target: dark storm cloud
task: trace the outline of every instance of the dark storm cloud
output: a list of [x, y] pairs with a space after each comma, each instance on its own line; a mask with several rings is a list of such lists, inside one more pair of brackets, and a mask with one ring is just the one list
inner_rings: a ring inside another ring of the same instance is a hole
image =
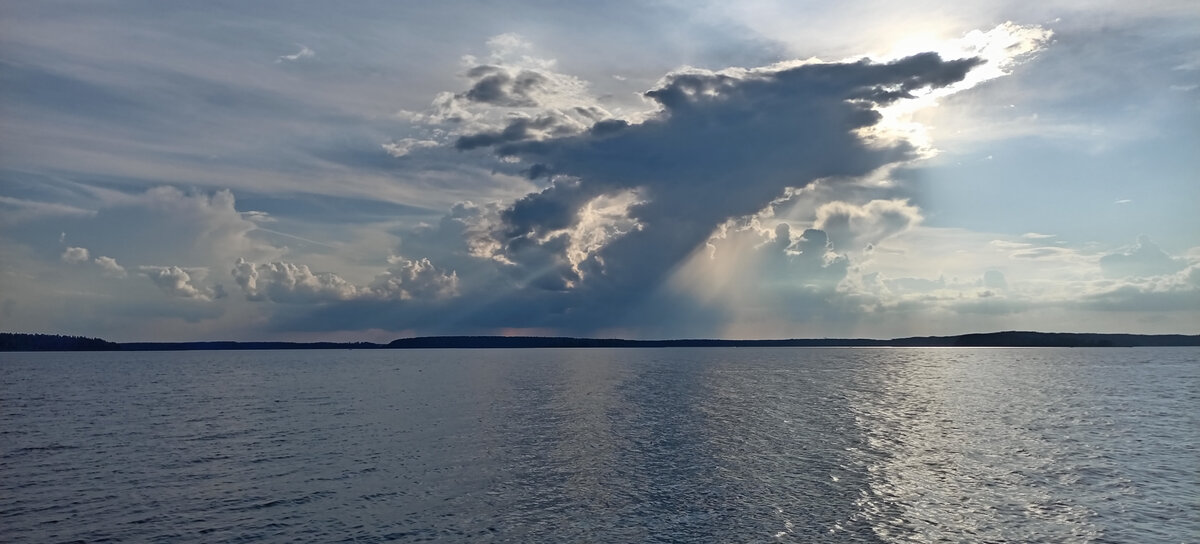
[[[499, 156], [520, 159], [529, 174], [549, 179], [544, 188], [505, 205], [462, 203], [435, 225], [406, 234], [399, 253], [411, 255], [438, 254], [438, 264], [458, 274], [458, 296], [437, 300], [409, 300], [400, 305], [359, 298], [275, 314], [273, 326], [281, 330], [320, 330], [335, 322], [346, 329], [380, 327], [421, 331], [492, 331], [501, 327], [547, 328], [570, 334], [585, 334], [615, 326], [645, 336], [714, 335], [733, 317], [724, 309], [668, 287], [665, 280], [682, 267], [723, 223], [760, 212], [790, 187], [804, 187], [820, 179], [851, 179], [917, 155], [913, 146], [903, 140], [869, 143], [857, 132], [880, 123], [879, 109], [921, 88], [947, 85], [962, 79], [978, 59], [945, 61], [932, 53], [883, 64], [864, 61], [714, 72], [694, 71], [672, 74], [646, 95], [661, 110], [640, 122], [578, 112], [559, 103], [553, 110], [515, 110], [502, 128], [462, 133], [455, 145], [460, 150], [490, 148]], [[849, 260], [836, 252], [830, 235], [818, 228], [795, 233], [781, 224], [768, 245], [720, 258], [736, 260], [738, 255], [767, 266], [735, 281], [769, 283], [774, 302], [788, 317], [808, 319], [815, 312], [838, 312], [836, 285], [848, 276]], [[486, 66], [470, 71], [470, 89], [453, 98], [491, 104], [524, 104], [524, 98], [539, 97], [536, 77], [520, 85], [515, 71]], [[918, 220], [900, 200], [855, 213], [843, 230], [864, 241], [888, 235]], [[763, 243], [760, 235], [746, 229], [745, 240], [718, 248], [718, 252]], [[566, 112], [591, 120], [583, 131]], [[900, 227], [887, 220], [897, 214], [904, 216]]]
[[[882, 116], [875, 110], [926, 87], [940, 87], [962, 80], [980, 59], [945, 60], [930, 52], [883, 64], [866, 61], [802, 65], [793, 67], [716, 73], [697, 71], [673, 74], [644, 95], [662, 107], [654, 118], [635, 125], [616, 120], [598, 123], [588, 132], [557, 138], [531, 135], [529, 120], [516, 120], [503, 131], [464, 136], [458, 146], [463, 149], [493, 145], [497, 154], [518, 157], [560, 176], [546, 189], [520, 200], [502, 213], [505, 225], [498, 233], [503, 255], [532, 274], [559, 274], [564, 282], [575, 283], [574, 275], [611, 296], [630, 297], [655, 286], [724, 221], [758, 212], [789, 187], [803, 187], [820, 178], [862, 176], [881, 166], [914, 157], [913, 146], [901, 141], [870, 147], [855, 131], [876, 125]], [[544, 254], [527, 264], [522, 259], [534, 245], [563, 245], [558, 238], [546, 238], [548, 233], [570, 228], [579, 221], [583, 206], [595, 197], [636, 189], [644, 198], [627, 212], [641, 227], [606, 243], [568, 275], [561, 266], [547, 266]]]
[[538, 105], [538, 101], [531, 95], [550, 80], [540, 73], [530, 70], [521, 70], [513, 75], [501, 67], [486, 65], [474, 67], [466, 73], [468, 77], [475, 79], [473, 86], [460, 96], [471, 101], [507, 107], [532, 107]]
[[520, 117], [513, 119], [502, 130], [488, 131], [463, 136], [456, 140], [455, 147], [460, 150], [467, 150], [526, 140], [541, 134], [568, 134], [574, 132], [567, 120], [559, 116], [547, 114], [534, 117]]

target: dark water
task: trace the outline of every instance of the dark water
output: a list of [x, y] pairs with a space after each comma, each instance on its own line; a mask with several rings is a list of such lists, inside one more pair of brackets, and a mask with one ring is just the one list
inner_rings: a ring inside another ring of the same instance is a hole
[[372, 542], [399, 541], [488, 542], [1200, 542], [1200, 349], [744, 349], [339, 351], [0, 354], [0, 540], [16, 542]]

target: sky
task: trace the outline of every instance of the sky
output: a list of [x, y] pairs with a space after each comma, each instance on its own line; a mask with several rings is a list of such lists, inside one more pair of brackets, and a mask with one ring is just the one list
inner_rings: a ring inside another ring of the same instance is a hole
[[1200, 5], [1193, 1], [981, 1], [958, 7], [930, 1], [558, 2], [208, 2], [179, 6], [155, 1], [37, 1], [0, 5], [0, 331], [96, 336], [115, 341], [260, 340], [384, 341], [415, 335], [484, 334], [649, 338], [891, 337], [1013, 330], [1200, 334]]

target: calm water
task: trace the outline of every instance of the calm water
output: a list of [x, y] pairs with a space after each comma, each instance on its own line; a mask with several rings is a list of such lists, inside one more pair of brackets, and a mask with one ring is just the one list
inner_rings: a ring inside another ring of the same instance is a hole
[[317, 542], [452, 541], [488, 542], [1197, 542], [1200, 534], [1200, 350], [1191, 348], [1117, 349], [681, 349], [201, 352], [0, 354], [0, 541]]

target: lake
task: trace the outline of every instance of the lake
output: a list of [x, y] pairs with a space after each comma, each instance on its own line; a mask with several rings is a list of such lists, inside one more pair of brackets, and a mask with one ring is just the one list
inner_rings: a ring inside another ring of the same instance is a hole
[[1200, 531], [1200, 348], [986, 349], [665, 348], [615, 349], [0, 353], [0, 541], [13, 542], [936, 542], [1196, 542]]

